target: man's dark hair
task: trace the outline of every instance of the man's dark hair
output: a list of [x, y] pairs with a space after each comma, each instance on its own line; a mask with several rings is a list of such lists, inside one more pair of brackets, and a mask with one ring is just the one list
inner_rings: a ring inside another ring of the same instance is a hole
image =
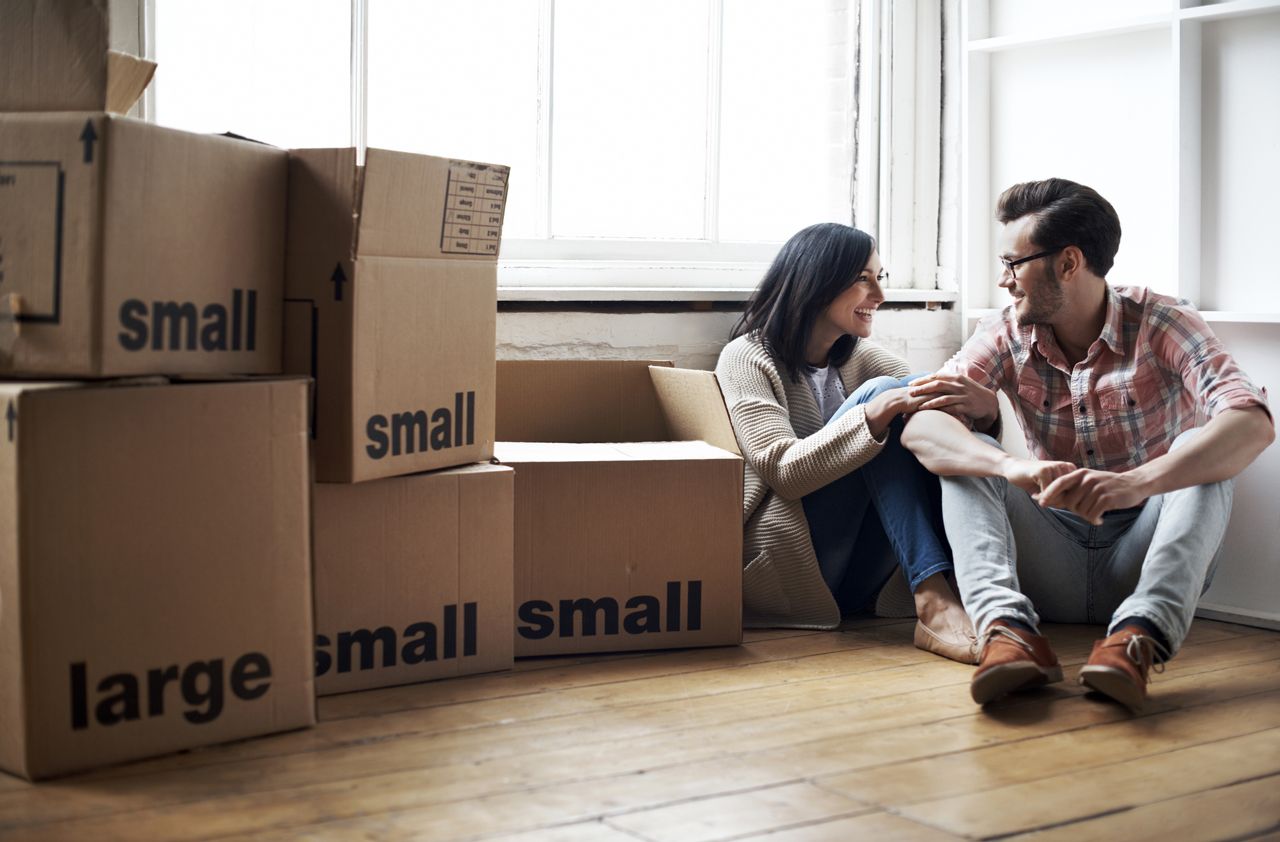
[[[802, 369], [808, 367], [805, 355], [814, 322], [836, 297], [852, 285], [866, 266], [875, 248], [875, 239], [861, 230], [837, 223], [820, 223], [801, 230], [785, 243], [747, 303], [744, 313], [733, 329], [733, 338], [756, 330], [770, 352], [785, 369], [793, 382], [798, 380]], [[828, 357], [828, 364], [844, 365], [854, 349], [856, 338], [845, 334], [833, 345]]]
[[1052, 249], [1075, 245], [1082, 252], [1090, 270], [1100, 277], [1105, 277], [1112, 267], [1121, 237], [1120, 221], [1112, 205], [1093, 189], [1065, 179], [1051, 178], [1045, 180], [1015, 184], [1002, 193], [997, 203], [997, 219], [1004, 225], [1030, 214], [1037, 216], [1030, 238], [1039, 249]]

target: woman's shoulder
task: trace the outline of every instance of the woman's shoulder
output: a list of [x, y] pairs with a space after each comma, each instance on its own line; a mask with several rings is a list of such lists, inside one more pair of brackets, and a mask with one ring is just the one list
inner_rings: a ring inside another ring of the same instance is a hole
[[726, 366], [752, 364], [756, 365], [765, 364], [772, 368], [774, 361], [756, 332], [749, 332], [734, 339], [725, 345], [721, 352], [717, 369]]

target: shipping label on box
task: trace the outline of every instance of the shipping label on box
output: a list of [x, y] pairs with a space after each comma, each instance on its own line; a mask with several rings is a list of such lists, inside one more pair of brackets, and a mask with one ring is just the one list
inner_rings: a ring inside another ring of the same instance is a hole
[[494, 358], [496, 315], [496, 263], [506, 199], [508, 167], [369, 149], [364, 167], [357, 167], [355, 149], [316, 149], [291, 152], [285, 331], [285, 370], [313, 376], [316, 380], [314, 437], [317, 480], [324, 482], [354, 482], [482, 461], [491, 457], [494, 434]]
[[605, 444], [498, 442], [496, 458], [516, 469], [516, 656], [523, 656], [734, 644], [741, 643], [742, 461], [736, 456], [701, 442], [657, 442]]
[[354, 484], [316, 484], [314, 488], [315, 539], [316, 683], [318, 694], [324, 695], [511, 668], [513, 653], [510, 624], [513, 588], [513, 471], [505, 467], [484, 464]]
[[271, 374], [280, 372], [287, 155], [281, 150], [232, 138], [198, 135], [98, 113], [0, 114], [0, 375], [93, 377], [144, 374]]
[[0, 440], [0, 736], [0, 768], [34, 779], [314, 723], [313, 653], [306, 414], [308, 385], [301, 379], [176, 385], [0, 384], [5, 423]]

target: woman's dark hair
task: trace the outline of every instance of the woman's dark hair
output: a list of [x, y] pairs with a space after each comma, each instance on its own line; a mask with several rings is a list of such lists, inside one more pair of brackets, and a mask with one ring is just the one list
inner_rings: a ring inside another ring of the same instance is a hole
[[[861, 230], [839, 223], [821, 223], [807, 227], [791, 237], [783, 246], [747, 303], [744, 313], [733, 329], [733, 338], [756, 331], [770, 352], [785, 369], [793, 382], [799, 379], [801, 370], [808, 367], [805, 356], [813, 324], [834, 299], [852, 285], [867, 264], [876, 246], [873, 238]], [[854, 349], [856, 338], [845, 334], [836, 342], [829, 353], [828, 364], [844, 365]]]
[[1002, 193], [997, 203], [997, 218], [1003, 225], [1030, 214], [1037, 216], [1030, 238], [1039, 249], [1051, 249], [1075, 245], [1080, 249], [1090, 270], [1099, 277], [1105, 277], [1112, 267], [1121, 237], [1120, 221], [1112, 205], [1093, 189], [1065, 179], [1051, 178], [1047, 180], [1015, 184]]

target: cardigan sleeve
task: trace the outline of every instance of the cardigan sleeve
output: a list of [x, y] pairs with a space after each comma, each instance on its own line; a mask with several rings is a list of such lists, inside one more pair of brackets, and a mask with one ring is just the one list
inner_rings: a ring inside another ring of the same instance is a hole
[[722, 354], [716, 372], [743, 457], [775, 493], [787, 499], [798, 499], [855, 470], [879, 453], [884, 444], [873, 437], [867, 425], [864, 406], [855, 406], [838, 419], [805, 438], [796, 436], [789, 412], [778, 397], [782, 390], [780, 375], [766, 354], [744, 343], [731, 343]]

